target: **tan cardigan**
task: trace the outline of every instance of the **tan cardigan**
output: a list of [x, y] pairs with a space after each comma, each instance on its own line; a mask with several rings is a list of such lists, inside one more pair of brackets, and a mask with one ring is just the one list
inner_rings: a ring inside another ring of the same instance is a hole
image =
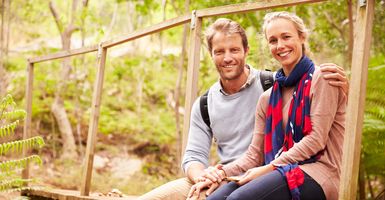
[[[317, 67], [314, 73], [310, 92], [311, 100], [311, 111], [312, 132], [297, 143], [288, 151], [283, 153], [276, 159], [271, 162], [274, 164], [281, 164], [294, 163], [305, 160], [325, 148], [324, 153], [317, 162], [303, 165], [299, 167], [308, 174], [322, 187], [327, 199], [332, 200], [338, 199], [340, 169], [342, 153], [343, 139], [345, 128], [345, 112], [347, 99], [341, 88], [331, 86], [321, 75], [320, 71]], [[228, 176], [237, 175], [241, 174], [251, 168], [262, 165], [264, 161], [264, 132], [266, 116], [271, 89], [263, 93], [257, 105], [255, 129], [252, 142], [247, 151], [242, 157], [224, 166], [224, 170]], [[289, 88], [283, 88], [282, 94], [283, 100], [283, 118], [284, 130], [288, 119], [288, 113], [294, 87]]]

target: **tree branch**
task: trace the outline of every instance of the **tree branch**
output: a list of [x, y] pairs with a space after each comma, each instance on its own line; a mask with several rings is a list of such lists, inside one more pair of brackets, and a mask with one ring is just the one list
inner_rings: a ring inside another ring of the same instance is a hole
[[61, 34], [63, 31], [63, 25], [61, 21], [55, 5], [52, 1], [49, 2], [49, 6], [52, 16], [53, 16], [58, 29]]
[[71, 15], [70, 24], [73, 24], [75, 20], [76, 16], [76, 10], [78, 2], [78, 0], [73, 0], [72, 3]]
[[345, 41], [343, 29], [338, 26], [332, 19], [328, 13], [324, 11], [325, 12], [323, 12], [327, 20], [332, 26], [333, 27], [339, 32], [341, 37], [343, 41]]
[[182, 13], [180, 9], [178, 9], [176, 5], [174, 0], [171, 0], [171, 4], [178, 16], [182, 15]]

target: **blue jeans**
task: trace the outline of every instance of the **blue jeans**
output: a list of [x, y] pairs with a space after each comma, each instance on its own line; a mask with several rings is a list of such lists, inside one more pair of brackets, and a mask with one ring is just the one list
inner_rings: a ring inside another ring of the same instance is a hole
[[[240, 199], [251, 200], [291, 200], [291, 195], [286, 181], [284, 177], [275, 169], [274, 171], [255, 179], [244, 185], [240, 186], [233, 182], [231, 182], [219, 188], [206, 199], [208, 200], [236, 200]], [[301, 200], [311, 199], [312, 200], [327, 200], [322, 189], [318, 183], [312, 178], [304, 172], [304, 183], [299, 187]]]

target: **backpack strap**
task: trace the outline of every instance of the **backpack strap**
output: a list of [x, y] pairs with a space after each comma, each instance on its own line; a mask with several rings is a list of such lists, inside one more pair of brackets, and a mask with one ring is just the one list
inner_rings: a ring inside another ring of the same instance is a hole
[[260, 71], [260, 79], [262, 87], [264, 91], [268, 90], [269, 88], [273, 86], [274, 80], [273, 73], [274, 75], [274, 73], [268, 70], [264, 71]]
[[209, 90], [207, 90], [200, 98], [200, 109], [203, 121], [204, 121], [207, 126], [211, 129], [210, 124], [210, 119], [208, 111], [208, 94]]
[[[210, 119], [208, 111], [208, 94], [209, 90], [207, 90], [200, 98], [200, 110], [202, 118], [206, 125], [211, 129], [210, 123]], [[271, 87], [272, 87], [273, 83], [274, 83], [273, 72], [269, 71], [260, 71], [260, 80], [264, 91], [265, 91]]]

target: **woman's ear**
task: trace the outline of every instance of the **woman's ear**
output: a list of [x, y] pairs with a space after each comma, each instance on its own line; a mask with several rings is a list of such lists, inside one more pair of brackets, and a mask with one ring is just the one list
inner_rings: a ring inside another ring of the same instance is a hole
[[306, 36], [305, 33], [299, 33], [299, 37], [301, 42], [303, 43], [301, 44], [304, 44], [306, 40]]

